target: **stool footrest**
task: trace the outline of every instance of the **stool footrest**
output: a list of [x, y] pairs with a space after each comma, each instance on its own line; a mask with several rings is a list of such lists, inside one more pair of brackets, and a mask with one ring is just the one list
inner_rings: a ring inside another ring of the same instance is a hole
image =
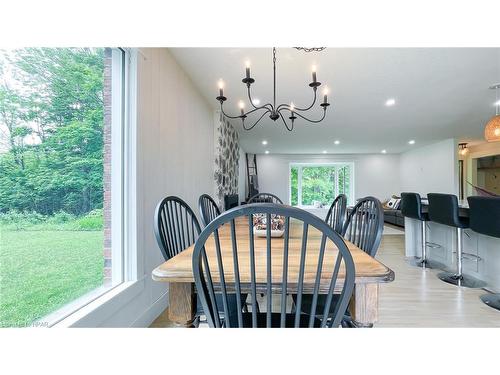
[[[462, 259], [464, 259], [479, 262], [477, 261], [481, 261], [483, 259], [479, 256], [471, 253], [463, 252], [462, 253]], [[452, 251], [452, 254], [456, 254], [457, 253], [456, 251]]]
[[430, 248], [442, 248], [442, 246], [436, 243], [430, 242], [426, 242], [426, 246]]
[[482, 260], [482, 258], [477, 255], [470, 253], [463, 252], [462, 255], [462, 259], [466, 259], [468, 260], [475, 261], [477, 262]]

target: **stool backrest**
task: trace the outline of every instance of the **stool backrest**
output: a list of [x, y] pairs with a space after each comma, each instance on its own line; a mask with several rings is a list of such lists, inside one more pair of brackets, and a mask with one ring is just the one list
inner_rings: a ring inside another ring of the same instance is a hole
[[457, 227], [461, 227], [462, 225], [460, 220], [458, 200], [457, 195], [438, 193], [427, 193], [428, 203], [428, 212], [430, 220], [434, 222], [450, 226]]
[[467, 198], [469, 205], [469, 211], [470, 227], [473, 231], [490, 236], [500, 238], [500, 197], [492, 197], [474, 196]]
[[424, 221], [424, 217], [422, 213], [422, 209], [421, 198], [418, 193], [408, 192], [402, 192], [401, 195], [401, 212], [403, 216], [419, 220]]

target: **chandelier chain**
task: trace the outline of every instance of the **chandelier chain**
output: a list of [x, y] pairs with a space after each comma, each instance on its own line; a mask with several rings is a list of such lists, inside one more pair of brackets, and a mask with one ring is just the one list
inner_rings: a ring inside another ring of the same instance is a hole
[[276, 49], [277, 48], [273, 47], [273, 87], [274, 87], [273, 92], [273, 100], [274, 110], [276, 110]]

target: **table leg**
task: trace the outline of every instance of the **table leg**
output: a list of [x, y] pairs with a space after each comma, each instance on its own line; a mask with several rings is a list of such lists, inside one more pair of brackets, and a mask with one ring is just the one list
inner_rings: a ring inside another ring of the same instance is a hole
[[172, 282], [169, 286], [169, 305], [168, 316], [171, 321], [182, 327], [193, 327], [195, 322], [196, 304], [196, 297], [194, 291], [194, 283], [176, 283]]
[[354, 288], [354, 292], [349, 305], [349, 308], [355, 327], [372, 327], [374, 323], [378, 320], [378, 284], [375, 283], [371, 284], [356, 284]]

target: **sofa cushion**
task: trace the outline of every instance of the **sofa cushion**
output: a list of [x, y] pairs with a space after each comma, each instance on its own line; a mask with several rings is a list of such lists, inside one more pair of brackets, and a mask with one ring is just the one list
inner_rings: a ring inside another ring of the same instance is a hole
[[400, 211], [393, 209], [384, 209], [384, 216], [396, 216], [397, 213], [402, 211]]

